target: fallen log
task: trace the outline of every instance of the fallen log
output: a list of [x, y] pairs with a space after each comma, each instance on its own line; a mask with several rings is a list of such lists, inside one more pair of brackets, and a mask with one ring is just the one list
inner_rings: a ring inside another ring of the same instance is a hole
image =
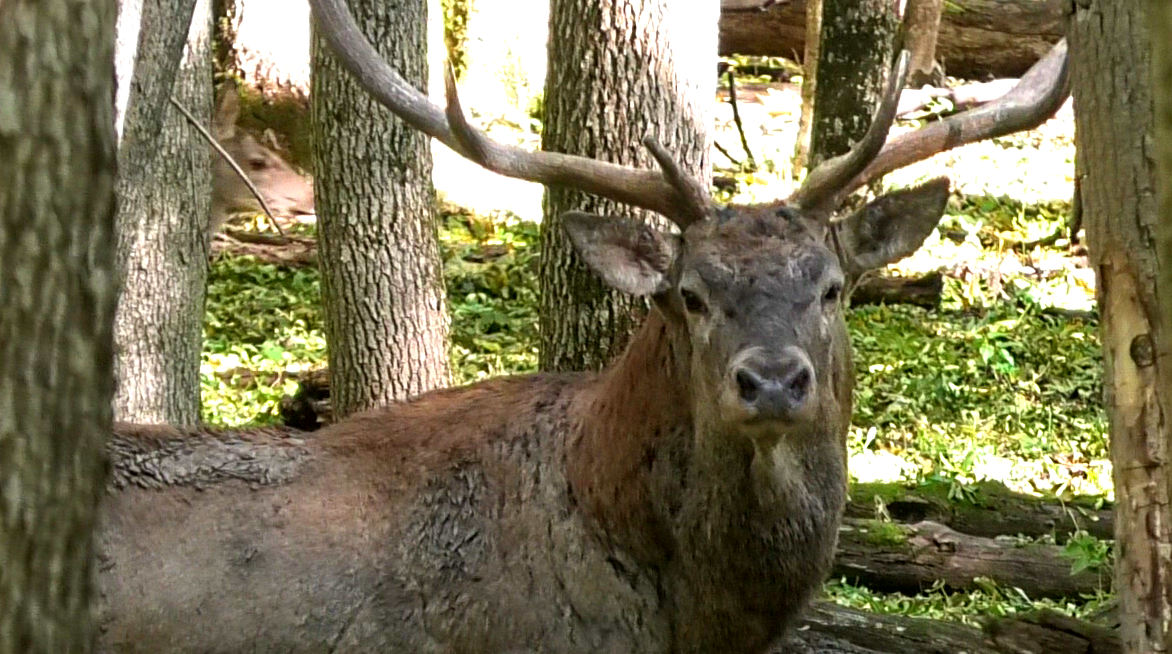
[[851, 293], [850, 302], [852, 306], [875, 304], [907, 304], [929, 309], [938, 309], [942, 300], [943, 284], [943, 276], [941, 272], [935, 271], [919, 277], [895, 277], [883, 275], [874, 275], [863, 278]]
[[879, 592], [913, 594], [927, 590], [940, 581], [954, 590], [973, 590], [981, 588], [979, 578], [989, 579], [1001, 586], [1018, 588], [1031, 598], [1075, 598], [1108, 588], [1112, 582], [1109, 568], [1072, 572], [1072, 561], [1061, 554], [1059, 546], [1042, 543], [1019, 543], [1009, 540], [968, 536], [937, 523], [927, 521], [911, 524], [852, 519], [847, 518], [842, 526], [832, 575]]
[[[1053, 0], [951, 0], [946, 2], [937, 42], [937, 59], [942, 62], [948, 75], [971, 79], [991, 77], [1018, 77], [1043, 56], [1064, 34], [1065, 13], [1062, 5]], [[722, 0], [719, 24], [720, 54], [724, 56], [735, 54], [765, 56], [781, 56], [800, 61], [805, 48], [805, 0], [774, 2], [770, 0]]]
[[934, 654], [1121, 654], [1122, 648], [1116, 631], [1100, 625], [1078, 620], [1046, 610], [1018, 617], [987, 620], [984, 629], [955, 622], [870, 613], [819, 601], [808, 610], [801, 625], [783, 646], [773, 651], [778, 654]]
[[951, 485], [945, 481], [926, 481], [914, 487], [890, 483], [853, 484], [845, 514], [847, 518], [866, 519], [886, 519], [906, 523], [929, 521], [943, 524], [957, 531], [974, 536], [992, 538], [1002, 535], [1020, 535], [1037, 539], [1051, 534], [1058, 544], [1066, 543], [1071, 534], [1081, 530], [1102, 540], [1114, 539], [1114, 513], [1111, 505], [1098, 498], [1080, 497], [1067, 500], [1045, 499], [1014, 492], [999, 482], [983, 481], [966, 488], [965, 500], [950, 500], [948, 494]]

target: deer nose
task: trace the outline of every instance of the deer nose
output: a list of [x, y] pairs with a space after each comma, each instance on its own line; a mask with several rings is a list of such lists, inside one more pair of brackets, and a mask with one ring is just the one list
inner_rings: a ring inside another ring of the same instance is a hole
[[776, 359], [747, 362], [738, 367], [734, 375], [740, 400], [753, 411], [754, 417], [761, 419], [793, 419], [799, 416], [810, 403], [816, 378], [813, 366], [803, 351], [790, 347]]

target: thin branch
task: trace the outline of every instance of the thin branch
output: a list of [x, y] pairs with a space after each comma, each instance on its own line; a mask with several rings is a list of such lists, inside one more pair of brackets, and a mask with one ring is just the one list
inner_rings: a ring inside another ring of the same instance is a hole
[[259, 203], [264, 213], [272, 225], [283, 238], [286, 234], [276, 220], [262, 195], [256, 187], [233, 158], [218, 142], [210, 133], [183, 105], [178, 102], [174, 96], [170, 96], [169, 100], [184, 116], [188, 121], [223, 158], [244, 183]]
[[735, 166], [740, 167], [741, 162], [735, 158], [718, 142], [714, 140], [713, 144], [715, 148], [731, 162]]
[[739, 112], [736, 94], [735, 77], [734, 67], [728, 67], [726, 74], [728, 80], [729, 100], [732, 110], [735, 124], [739, 134], [743, 149], [746, 154], [748, 162], [751, 168], [755, 170], [757, 165], [750, 149]]

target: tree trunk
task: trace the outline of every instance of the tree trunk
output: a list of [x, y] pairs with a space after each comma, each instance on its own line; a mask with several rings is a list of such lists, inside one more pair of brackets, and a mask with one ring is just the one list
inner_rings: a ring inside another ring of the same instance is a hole
[[[936, 56], [949, 75], [965, 78], [1018, 77], [1045, 55], [1064, 34], [1065, 17], [1068, 11], [1063, 3], [1037, 0], [950, 0], [945, 3], [937, 41]], [[768, 0], [753, 0], [751, 7], [731, 0], [723, 0], [720, 24], [720, 55], [735, 54], [788, 57], [800, 60], [804, 48], [806, 0], [791, 0], [770, 4], [766, 9], [758, 9]]]
[[212, 86], [210, 62], [210, 5], [208, 0], [172, 0], [160, 3], [146, 3], [138, 19], [154, 28], [139, 30], [126, 4], [118, 24], [123, 35], [138, 34], [137, 57], [120, 61], [119, 85], [130, 86], [119, 151], [118, 264], [122, 287], [115, 323], [115, 338], [117, 343], [115, 413], [117, 420], [142, 423], [197, 424], [201, 415], [199, 375], [208, 250], [207, 232], [211, 198], [211, 159], [206, 141], [168, 101], [173, 89], [174, 97], [205, 125], [210, 125]]
[[882, 93], [886, 79], [898, 20], [891, 0], [823, 0], [822, 21], [817, 72], [820, 80], [833, 82], [816, 84], [809, 159], [811, 169], [826, 159], [844, 153], [865, 134]]
[[1151, 52], [1144, 0], [1092, 1], [1077, 5], [1069, 33], [1073, 67], [1074, 107], [1082, 177], [1079, 185], [1089, 254], [1096, 273], [1105, 365], [1103, 385], [1109, 419], [1117, 514], [1116, 537], [1118, 558], [1116, 585], [1120, 598], [1121, 631], [1126, 652], [1168, 652], [1172, 647], [1172, 521], [1168, 451], [1171, 407], [1160, 403], [1169, 381], [1169, 360], [1158, 358], [1172, 334], [1164, 333], [1157, 290], [1158, 270], [1155, 237], [1161, 228], [1155, 194], [1158, 180], [1154, 168]]
[[[657, 138], [681, 163], [686, 170], [708, 184], [711, 174], [710, 152], [715, 82], [712, 69], [715, 61], [717, 0], [552, 0], [550, 8], [550, 28], [542, 148], [640, 167], [656, 166], [640, 140], [649, 135]], [[572, 210], [631, 215], [652, 221], [652, 215], [572, 190], [553, 187], [546, 189], [542, 229], [540, 330], [542, 370], [600, 369], [624, 348], [633, 330], [639, 325], [647, 302], [608, 289], [577, 258], [561, 228], [561, 213]]]
[[808, 0], [807, 4], [801, 94], [801, 105], [797, 135], [795, 139], [795, 151], [791, 169], [794, 173], [805, 170], [809, 162], [810, 137], [812, 128], [815, 96], [817, 84], [817, 64], [819, 56], [819, 45], [822, 26], [822, 0]]
[[935, 55], [937, 46], [938, 36], [944, 5], [943, 0], [907, 0], [906, 11], [908, 18], [905, 47], [911, 54], [907, 85], [914, 88], [929, 84], [940, 86], [944, 83], [943, 71], [936, 61]]
[[116, 4], [78, 0], [3, 3], [0, 12], [0, 184], [0, 328], [0, 532], [0, 654], [80, 654], [90, 651], [97, 630], [92, 604], [98, 599], [92, 540], [96, 511], [105, 484], [104, 447], [111, 425], [113, 382], [113, 318], [116, 294], [113, 252], [115, 151], [114, 66]]
[[[1157, 336], [1155, 343], [1157, 366], [1157, 384], [1160, 405], [1163, 410], [1163, 452], [1169, 452], [1169, 417], [1168, 411], [1172, 410], [1172, 6], [1167, 2], [1148, 0], [1146, 6], [1152, 52], [1152, 83], [1154, 112], [1156, 191], [1158, 205], [1155, 228], [1157, 272], [1156, 287]], [[1164, 584], [1162, 604], [1167, 607], [1169, 588], [1172, 582], [1168, 577], [1163, 577]], [[1167, 466], [1162, 481], [1169, 483]], [[1166, 651], [1172, 648], [1165, 639]], [[1163, 562], [1167, 571], [1168, 561], [1164, 557]]]
[[[447, 352], [448, 320], [437, 239], [436, 202], [431, 181], [432, 161], [427, 137], [410, 128], [367, 95], [337, 63], [322, 40], [314, 38], [311, 104], [315, 138], [315, 184], [323, 297], [335, 411], [338, 417], [446, 385], [449, 380]], [[351, 11], [381, 55], [408, 80], [425, 89], [427, 81], [426, 44], [427, 6], [425, 0], [396, 2], [393, 12], [385, 0], [352, 0]]]

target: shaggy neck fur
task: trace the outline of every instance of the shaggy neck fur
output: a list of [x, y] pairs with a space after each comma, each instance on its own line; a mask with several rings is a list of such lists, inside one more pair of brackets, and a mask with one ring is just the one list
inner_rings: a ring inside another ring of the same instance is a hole
[[[835, 403], [825, 404], [814, 433], [786, 434], [781, 437], [753, 440], [738, 427], [703, 423], [714, 411], [694, 406], [686, 335], [669, 333], [673, 329], [656, 309], [624, 353], [576, 404], [574, 426], [566, 453], [570, 489], [604, 542], [627, 553], [644, 565], [666, 573], [677, 597], [692, 597], [676, 609], [695, 623], [695, 636], [721, 622], [740, 625], [744, 638], [766, 642], [797, 612], [820, 583], [832, 555], [846, 488], [844, 442], [846, 416], [836, 414]], [[724, 628], [710, 633], [723, 639]], [[681, 630], [692, 631], [681, 618]]]

